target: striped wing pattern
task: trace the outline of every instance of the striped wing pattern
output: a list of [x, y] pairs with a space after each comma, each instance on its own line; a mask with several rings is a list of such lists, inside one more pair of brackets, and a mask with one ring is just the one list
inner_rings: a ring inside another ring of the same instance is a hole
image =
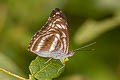
[[67, 30], [68, 26], [65, 15], [64, 14], [60, 9], [56, 8], [52, 11], [52, 12], [46, 23], [33, 37], [28, 48], [29, 51], [33, 52], [38, 55], [44, 57], [51, 57], [57, 59], [65, 57], [68, 53], [69, 44], [69, 40], [68, 29]]

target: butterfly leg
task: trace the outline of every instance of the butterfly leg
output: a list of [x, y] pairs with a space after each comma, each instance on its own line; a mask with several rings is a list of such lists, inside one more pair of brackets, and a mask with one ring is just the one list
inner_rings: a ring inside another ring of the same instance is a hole
[[46, 64], [52, 60], [52, 58], [50, 58], [43, 64]]
[[60, 61], [61, 62], [63, 66], [59, 68], [57, 73], [59, 73], [59, 71], [65, 67], [65, 64], [61, 58]]

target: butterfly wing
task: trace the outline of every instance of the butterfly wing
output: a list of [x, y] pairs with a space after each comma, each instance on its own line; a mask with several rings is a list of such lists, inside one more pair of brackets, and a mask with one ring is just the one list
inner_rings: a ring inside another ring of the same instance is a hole
[[38, 55], [44, 57], [51, 57], [56, 58], [56, 56], [61, 56], [62, 54], [66, 54], [68, 53], [69, 43], [69, 38], [67, 26], [68, 28], [68, 26], [65, 15], [64, 14], [60, 9], [56, 8], [52, 11], [52, 12], [46, 23], [42, 28], [42, 29], [37, 32], [33, 37], [28, 48], [29, 51], [33, 52]]

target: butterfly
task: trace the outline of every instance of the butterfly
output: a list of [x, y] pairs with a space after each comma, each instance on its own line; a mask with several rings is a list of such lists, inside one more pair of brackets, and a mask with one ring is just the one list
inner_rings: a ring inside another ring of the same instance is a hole
[[74, 51], [70, 51], [68, 50], [69, 48], [69, 39], [68, 26], [66, 18], [64, 14], [59, 8], [55, 8], [51, 13], [49, 18], [48, 19], [48, 20], [42, 28], [33, 36], [29, 46], [28, 49], [30, 51], [38, 55], [38, 56], [45, 57], [49, 57], [55, 59], [59, 59], [62, 63], [63, 65], [68, 59], [68, 57], [72, 56], [74, 53]]
[[[37, 32], [36, 33], [32, 38], [31, 42], [30, 40], [30, 46], [29, 44], [28, 50], [38, 55], [38, 56], [45, 57], [49, 57], [50, 59], [54, 58], [52, 59], [59, 59], [63, 65], [64, 65], [67, 60], [68, 62], [68, 57], [70, 57], [74, 55], [75, 51], [76, 50], [73, 50], [69, 51], [69, 39], [68, 26], [66, 18], [64, 14], [59, 8], [55, 8], [51, 13], [50, 16], [44, 26]], [[81, 48], [87, 47], [91, 45], [93, 44], [88, 45]], [[79, 49], [80, 48], [76, 49], [79, 50]]]

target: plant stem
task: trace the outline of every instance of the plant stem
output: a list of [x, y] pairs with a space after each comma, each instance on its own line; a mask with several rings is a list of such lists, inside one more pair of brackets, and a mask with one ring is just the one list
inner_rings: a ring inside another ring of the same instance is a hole
[[26, 79], [22, 77], [10, 72], [4, 69], [0, 68], [0, 71], [4, 72], [9, 75], [13, 76], [21, 80], [28, 80], [30, 79]]

